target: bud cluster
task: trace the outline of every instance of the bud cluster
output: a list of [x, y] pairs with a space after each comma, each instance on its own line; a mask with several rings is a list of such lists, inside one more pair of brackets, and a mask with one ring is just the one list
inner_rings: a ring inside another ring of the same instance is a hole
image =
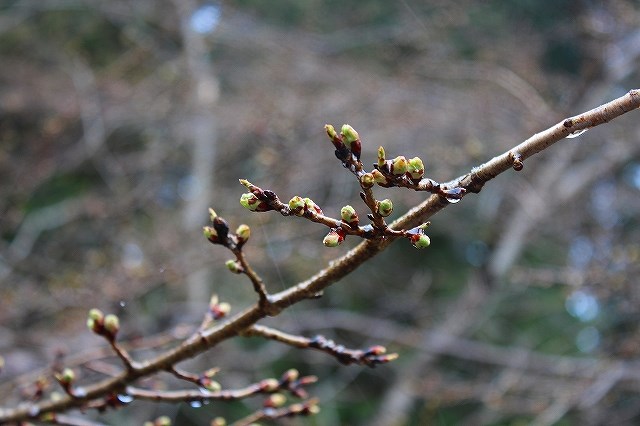
[[212, 379], [218, 373], [219, 369], [217, 368], [211, 368], [200, 375], [198, 379], [198, 384], [203, 388], [210, 392], [217, 392], [221, 390], [221, 386], [219, 382]]
[[295, 215], [301, 217], [306, 215], [304, 214], [311, 214], [313, 215], [318, 214], [322, 215], [323, 213], [322, 209], [310, 198], [303, 198], [299, 196], [293, 196], [289, 201], [288, 206], [291, 213]]
[[89, 311], [87, 319], [87, 327], [96, 334], [104, 337], [112, 343], [114, 341], [120, 328], [119, 319], [115, 314], [109, 314], [105, 315], [101, 310], [94, 308]]
[[229, 313], [231, 309], [231, 305], [226, 302], [219, 302], [219, 297], [215, 294], [211, 296], [209, 304], [209, 311], [213, 320], [218, 320], [224, 317]]

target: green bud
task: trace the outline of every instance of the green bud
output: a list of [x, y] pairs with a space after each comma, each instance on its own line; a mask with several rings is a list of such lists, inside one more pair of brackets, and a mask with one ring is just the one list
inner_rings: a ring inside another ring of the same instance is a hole
[[385, 155], [385, 151], [383, 147], [381, 145], [378, 149], [378, 165], [379, 167], [383, 167], [385, 164], [386, 159]]
[[257, 198], [257, 196], [251, 193], [243, 193], [240, 199], [240, 204], [251, 211], [264, 211], [262, 208], [264, 207], [262, 202]]
[[104, 319], [104, 313], [98, 309], [94, 308], [89, 311], [87, 319], [87, 327], [92, 331], [96, 331], [102, 326]]
[[218, 235], [216, 230], [212, 227], [208, 226], [204, 226], [203, 229], [203, 233], [206, 238], [213, 243], [218, 242]]
[[115, 337], [115, 336], [118, 332], [120, 327], [119, 320], [119, 319], [116, 315], [112, 314], [109, 314], [105, 316], [104, 323], [104, 329], [110, 334]]
[[326, 132], [330, 139], [334, 139], [337, 138], [337, 133], [335, 130], [334, 126], [330, 125], [331, 124], [326, 124], [324, 127]]
[[270, 379], [265, 379], [260, 382], [260, 389], [265, 392], [273, 392], [279, 389], [280, 385], [278, 380], [274, 378], [268, 378]]
[[154, 423], [154, 426], [171, 426], [172, 424], [172, 422], [169, 416], [164, 415], [157, 418]]
[[297, 216], [303, 216], [304, 212], [305, 202], [300, 196], [295, 196], [293, 197], [292, 197], [288, 204], [291, 211]]
[[245, 271], [244, 270], [241, 264], [235, 260], [228, 260], [225, 262], [225, 266], [232, 272], [238, 274], [239, 274]]
[[239, 179], [239, 182], [248, 189], [251, 190], [251, 189], [254, 185], [252, 183], [245, 179]]
[[250, 228], [247, 224], [242, 224], [237, 227], [237, 228], [235, 232], [238, 237], [243, 241], [241, 242], [246, 242], [250, 237]]
[[356, 142], [355, 141], [360, 139], [358, 134], [355, 129], [351, 126], [347, 124], [343, 124], [342, 128], [341, 129], [341, 134], [343, 138], [344, 143], [348, 146], [350, 146], [352, 142]]
[[426, 235], [421, 233], [411, 236], [411, 242], [414, 247], [418, 249], [423, 249], [429, 246], [430, 244], [430, 238]]
[[310, 415], [315, 415], [319, 413], [320, 412], [320, 408], [318, 404], [317, 403], [313, 403], [309, 405], [308, 404], [307, 411], [309, 414]]
[[392, 163], [391, 172], [395, 175], [403, 175], [407, 172], [408, 168], [408, 163], [405, 157], [403, 156], [399, 156], [394, 159]]
[[336, 247], [342, 243], [344, 239], [344, 237], [334, 230], [332, 230], [324, 237], [323, 242], [323, 244], [327, 247]]
[[218, 216], [216, 212], [211, 208], [209, 208], [208, 211], [209, 211], [210, 219], [213, 222], [214, 219]]
[[309, 198], [304, 198], [303, 200], [305, 204], [306, 209], [315, 213], [319, 214], [323, 214], [323, 212], [319, 206]]
[[379, 214], [383, 217], [387, 217], [391, 214], [393, 210], [393, 206], [392, 201], [388, 199], [384, 199], [378, 203], [377, 210]]
[[275, 393], [270, 395], [264, 405], [267, 407], [273, 408], [277, 408], [281, 407], [285, 404], [287, 399], [286, 398], [282, 393]]
[[216, 418], [212, 420], [210, 426], [227, 426], [227, 424], [226, 420], [222, 417], [216, 417]]
[[64, 368], [62, 372], [56, 374], [57, 379], [63, 386], [67, 386], [71, 384], [75, 381], [75, 375], [74, 371], [70, 368]]
[[286, 382], [291, 382], [296, 381], [299, 377], [299, 371], [296, 369], [291, 368], [284, 373], [283, 372], [282, 380]]
[[352, 225], [357, 225], [357, 224], [359, 220], [358, 216], [355, 210], [352, 206], [348, 205], [345, 206], [341, 208], [341, 219], [345, 222]]
[[375, 181], [374, 177], [372, 173], [366, 173], [361, 176], [360, 181], [361, 184], [363, 188], [367, 189], [373, 187]]
[[203, 376], [210, 379], [214, 377], [220, 370], [221, 369], [217, 367], [213, 367], [203, 373]]
[[379, 184], [380, 185], [384, 185], [388, 184], [388, 180], [387, 179], [379, 170], [375, 169], [376, 170], [373, 170], [371, 174], [373, 175], [375, 183]]
[[202, 387], [211, 392], [217, 392], [221, 390], [221, 384], [216, 381], [208, 379], [202, 381]]
[[414, 157], [408, 161], [408, 171], [412, 179], [421, 179], [424, 174], [424, 165], [422, 161], [419, 157]]

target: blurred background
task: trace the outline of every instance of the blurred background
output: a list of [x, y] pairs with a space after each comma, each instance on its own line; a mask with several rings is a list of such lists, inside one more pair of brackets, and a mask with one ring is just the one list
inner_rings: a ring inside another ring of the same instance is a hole
[[[379, 144], [390, 155], [421, 156], [428, 176], [440, 182], [452, 179], [555, 123], [640, 87], [640, 2], [633, 0], [396, 1], [174, 1], [8, 0], [0, 2], [0, 350], [6, 364], [0, 376], [0, 401], [10, 407], [34, 393], [34, 382], [57, 365], [76, 366], [81, 383], [91, 381], [119, 365], [85, 325], [86, 312], [93, 307], [120, 315], [123, 338], [130, 340], [137, 360], [173, 345], [200, 323], [213, 292], [237, 312], [257, 299], [248, 281], [225, 270], [230, 254], [201, 236], [210, 205], [234, 227], [245, 222], [253, 228], [247, 256], [274, 293], [305, 279], [359, 242], [353, 237], [334, 250], [321, 246], [326, 228], [295, 218], [250, 213], [237, 203], [243, 189], [236, 180], [244, 177], [287, 200], [294, 195], [309, 196], [329, 215], [337, 216], [341, 206], [351, 203], [364, 214], [355, 179], [340, 166], [322, 129], [325, 123], [354, 125], [363, 139], [363, 160], [372, 164]], [[304, 302], [265, 322], [290, 333], [325, 336], [354, 349], [379, 343], [400, 354], [399, 361], [373, 369], [341, 366], [334, 358], [257, 339], [234, 339], [180, 366], [196, 373], [217, 365], [223, 387], [240, 387], [294, 367], [321, 380], [309, 390], [321, 400], [321, 413], [288, 423], [317, 425], [636, 424], [640, 421], [640, 227], [640, 129], [638, 112], [631, 114], [560, 143], [527, 161], [521, 173], [511, 171], [432, 218], [430, 249], [419, 252], [402, 240], [326, 292], [322, 299]], [[166, 413], [179, 425], [203, 425], [216, 415], [237, 419], [260, 407], [260, 397], [242, 402], [200, 406], [135, 403], [125, 410], [86, 415], [111, 424], [138, 424]], [[376, 196], [395, 200], [395, 218], [426, 196], [406, 190], [377, 188]], [[185, 387], [165, 374], [139, 385]]]

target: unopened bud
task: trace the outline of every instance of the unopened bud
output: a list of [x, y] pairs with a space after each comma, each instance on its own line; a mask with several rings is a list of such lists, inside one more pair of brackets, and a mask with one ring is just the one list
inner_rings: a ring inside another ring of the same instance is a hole
[[341, 219], [348, 224], [353, 225], [357, 225], [359, 220], [358, 216], [355, 210], [352, 206], [348, 205], [345, 206], [341, 208]]
[[231, 310], [231, 306], [230, 304], [226, 302], [222, 302], [213, 307], [210, 307], [211, 312], [214, 320], [218, 320], [226, 316]]
[[119, 322], [119, 318], [115, 315], [113, 314], [109, 314], [105, 316], [104, 321], [104, 329], [113, 337], [115, 337], [119, 330], [120, 326]]
[[171, 418], [168, 416], [164, 415], [157, 418], [154, 423], [154, 426], [171, 426], [172, 424]]
[[392, 201], [388, 199], [384, 199], [378, 203], [377, 210], [380, 215], [380, 216], [385, 217], [389, 216], [392, 213], [393, 209], [393, 205]]
[[213, 208], [208, 209], [211, 222], [212, 221], [218, 216], [216, 212], [215, 212]]
[[421, 234], [412, 235], [410, 239], [413, 246], [418, 249], [422, 249], [427, 248], [430, 244], [431, 243], [430, 239], [427, 235], [420, 233]]
[[270, 379], [265, 379], [261, 381], [260, 382], [260, 389], [264, 392], [273, 392], [280, 388], [279, 381], [273, 378], [268, 378]]
[[98, 309], [94, 308], [89, 311], [87, 319], [87, 326], [91, 331], [95, 332], [99, 330], [102, 326], [104, 321], [104, 313]]
[[72, 384], [75, 380], [75, 375], [74, 371], [70, 368], [64, 368], [61, 372], [56, 374], [56, 378], [60, 383], [62, 386], [66, 387]]
[[295, 196], [290, 199], [290, 200], [288, 204], [289, 207], [292, 212], [297, 216], [302, 216], [304, 213], [305, 202], [303, 198], [299, 196]]
[[204, 378], [209, 378], [209, 379], [215, 376], [220, 370], [218, 367], [213, 367], [206, 371], [202, 374]]
[[344, 143], [359, 161], [361, 154], [361, 141], [357, 132], [349, 124], [344, 124], [341, 130], [341, 134], [343, 138]]
[[384, 148], [381, 145], [378, 149], [378, 161], [377, 165], [380, 167], [382, 167], [384, 166], [386, 161], [385, 152]]
[[341, 134], [346, 145], [350, 146], [352, 142], [353, 142], [360, 139], [359, 135], [353, 127], [347, 124], [343, 124], [342, 128], [341, 129]]
[[395, 175], [400, 176], [398, 175], [403, 175], [407, 172], [408, 168], [408, 163], [405, 157], [403, 156], [398, 156], [393, 160], [391, 168], [391, 172]]
[[375, 183], [376, 183], [383, 186], [388, 184], [388, 180], [387, 179], [380, 171], [376, 169], [377, 170], [373, 170], [371, 174], [373, 175]]
[[242, 266], [238, 261], [234, 260], [226, 260], [225, 265], [230, 271], [234, 273], [239, 274], [244, 272], [244, 268]]
[[204, 226], [203, 229], [203, 233], [204, 235], [210, 242], [215, 243], [219, 241], [217, 231], [212, 227], [208, 226]]
[[203, 379], [205, 380], [201, 380], [201, 386], [205, 389], [210, 392], [216, 392], [220, 391], [222, 387], [221, 386], [219, 382], [212, 380], [208, 378]]
[[227, 426], [227, 423], [225, 419], [221, 417], [216, 417], [211, 421], [210, 426]]
[[263, 204], [258, 198], [257, 196], [252, 193], [243, 193], [240, 199], [240, 204], [251, 211], [259, 211], [261, 203]]
[[334, 126], [330, 125], [331, 124], [326, 124], [324, 127], [326, 132], [330, 139], [334, 139], [337, 138], [337, 133], [335, 130]]
[[283, 373], [282, 380], [285, 382], [291, 382], [296, 381], [299, 377], [299, 371], [296, 369], [290, 369]]
[[303, 200], [305, 204], [305, 208], [308, 210], [318, 214], [323, 214], [323, 212], [319, 206], [309, 198], [304, 198]]
[[422, 178], [424, 174], [424, 165], [422, 161], [419, 157], [414, 157], [408, 161], [408, 171], [412, 179], [418, 180]]
[[266, 401], [265, 400], [264, 406], [270, 408], [277, 408], [281, 407], [285, 404], [287, 399], [286, 399], [285, 395], [284, 395], [280, 393], [276, 393], [269, 395], [269, 396]]
[[324, 237], [323, 242], [323, 244], [327, 247], [336, 247], [341, 244], [344, 240], [344, 236], [340, 234], [334, 230], [332, 230]]
[[426, 248], [430, 246], [431, 244], [431, 239], [428, 235], [422, 234], [419, 234], [411, 236], [411, 243], [415, 248], [420, 249]]
[[375, 181], [374, 177], [372, 173], [366, 173], [361, 176], [360, 181], [362, 187], [366, 189], [370, 188], [374, 186]]
[[250, 235], [250, 228], [249, 226], [245, 224], [240, 224], [242, 225], [239, 225], [235, 232], [238, 237], [243, 241], [241, 242], [245, 242], [249, 239]]

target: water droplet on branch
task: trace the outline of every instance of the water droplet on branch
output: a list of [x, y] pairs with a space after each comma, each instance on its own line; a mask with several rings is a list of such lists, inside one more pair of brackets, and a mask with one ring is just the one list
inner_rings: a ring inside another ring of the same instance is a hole
[[589, 130], [587, 129], [580, 129], [582, 130], [577, 130], [573, 132], [572, 132], [565, 138], [575, 138], [587, 132]]

